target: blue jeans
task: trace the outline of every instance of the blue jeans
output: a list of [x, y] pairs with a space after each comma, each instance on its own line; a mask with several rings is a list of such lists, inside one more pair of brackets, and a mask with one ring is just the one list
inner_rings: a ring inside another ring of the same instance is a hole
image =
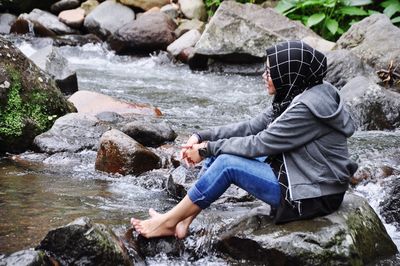
[[245, 190], [252, 195], [261, 200], [269, 204], [273, 207], [278, 207], [280, 200], [280, 188], [278, 180], [269, 164], [264, 163], [265, 157], [250, 159], [233, 155], [223, 154], [216, 157], [210, 157], [205, 160], [203, 166], [199, 179], [195, 184], [188, 192], [188, 198], [202, 209], [207, 208], [210, 204], [216, 200], [233, 184]]

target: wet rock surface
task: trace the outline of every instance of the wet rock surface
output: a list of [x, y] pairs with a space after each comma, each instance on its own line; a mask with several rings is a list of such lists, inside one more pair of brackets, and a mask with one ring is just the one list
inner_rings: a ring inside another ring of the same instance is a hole
[[399, 193], [400, 189], [400, 171], [397, 176], [397, 178], [393, 178], [388, 184], [388, 191], [387, 195], [380, 205], [381, 209], [381, 214], [386, 222], [389, 223], [394, 223], [399, 230], [400, 226], [400, 197]]
[[353, 265], [370, 263], [382, 257], [387, 257], [396, 253], [397, 249], [378, 217], [365, 199], [351, 194], [347, 194], [343, 203], [338, 211], [330, 215], [310, 220], [293, 222], [282, 225], [274, 225], [270, 217], [261, 213], [250, 214], [245, 218], [222, 230], [217, 247], [220, 251], [240, 261], [245, 260], [254, 263], [265, 263], [274, 265], [278, 260], [280, 265], [315, 265], [324, 264], [327, 260], [334, 265], [348, 264]]
[[0, 12], [0, 33], [6, 34], [10, 33], [11, 25], [16, 21], [17, 17], [11, 14], [6, 13], [2, 14]]
[[50, 231], [35, 249], [45, 251], [48, 256], [62, 265], [69, 265], [73, 264], [78, 265], [133, 265], [125, 248], [112, 231], [104, 225], [92, 223], [88, 218], [80, 218], [65, 226]]
[[51, 264], [45, 253], [43, 251], [27, 250], [23, 250], [10, 254], [12, 255], [6, 256], [3, 259], [0, 255], [0, 265], [3, 266], [17, 266], [15, 265], [22, 266], [44, 266], [51, 265]]
[[95, 166], [96, 170], [112, 173], [118, 173], [123, 175], [130, 174], [138, 175], [149, 170], [160, 168], [160, 158], [155, 154], [127, 135], [115, 129], [113, 129], [105, 133], [104, 133], [100, 140], [100, 145], [97, 156]]

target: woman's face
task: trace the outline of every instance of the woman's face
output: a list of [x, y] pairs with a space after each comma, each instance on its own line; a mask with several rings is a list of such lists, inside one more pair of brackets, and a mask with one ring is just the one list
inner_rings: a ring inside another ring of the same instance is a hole
[[266, 88], [269, 95], [275, 95], [276, 91], [275, 87], [271, 78], [270, 73], [269, 66], [270, 68], [269, 61], [268, 57], [267, 56], [266, 69], [264, 73], [263, 73], [262, 77], [265, 83]]

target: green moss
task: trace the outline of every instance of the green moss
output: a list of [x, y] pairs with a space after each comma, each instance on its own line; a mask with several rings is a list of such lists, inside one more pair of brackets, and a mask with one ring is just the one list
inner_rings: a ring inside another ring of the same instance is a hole
[[21, 96], [22, 85], [21, 84], [21, 76], [16, 70], [11, 67], [7, 69], [9, 74], [11, 77], [11, 87], [7, 96], [7, 102], [4, 108], [0, 108], [0, 135], [7, 137], [17, 137], [22, 136], [25, 125], [25, 120], [28, 119], [34, 124], [34, 128], [32, 128], [36, 133], [40, 133], [50, 128], [57, 116], [48, 112], [46, 108], [48, 101], [51, 101], [51, 97], [37, 89], [32, 89], [30, 94], [24, 95], [25, 99], [23, 100]]

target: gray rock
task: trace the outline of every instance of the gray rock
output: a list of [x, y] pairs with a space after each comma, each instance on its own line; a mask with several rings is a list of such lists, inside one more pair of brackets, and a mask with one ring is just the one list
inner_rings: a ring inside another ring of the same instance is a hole
[[399, 42], [400, 36], [400, 29], [392, 24], [390, 20], [386, 15], [380, 14], [374, 14], [351, 26], [349, 30], [341, 36], [337, 42], [337, 47], [340, 49], [346, 49], [351, 51], [363, 60], [375, 68], [376, 70], [382, 68], [386, 69], [392, 59], [396, 63], [400, 63], [400, 46]]
[[80, 6], [80, 4], [81, 4], [79, 0], [60, 0], [53, 4], [50, 9], [53, 14], [57, 15], [62, 11], [67, 10], [74, 9]]
[[47, 29], [52, 31], [57, 34], [61, 35], [66, 34], [73, 34], [78, 32], [76, 30], [71, 28], [63, 23], [59, 21], [58, 17], [46, 11], [45, 11], [38, 9], [34, 9], [33, 11], [28, 14], [23, 14], [18, 17], [20, 18], [41, 24], [43, 26]]
[[45, 251], [50, 257], [61, 265], [133, 265], [133, 260], [144, 262], [140, 257], [130, 258], [126, 250], [121, 242], [109, 228], [102, 224], [93, 224], [87, 217], [77, 219], [73, 222], [65, 226], [49, 231], [44, 239], [40, 243], [36, 249]]
[[177, 199], [183, 199], [186, 194], [187, 194], [187, 190], [190, 188], [193, 183], [197, 178], [198, 170], [196, 171], [191, 170], [193, 169], [187, 169], [186, 167], [180, 166], [179, 166], [171, 173], [167, 180], [166, 185], [166, 189], [170, 196]]
[[195, 29], [189, 31], [184, 34], [179, 38], [172, 43], [167, 47], [167, 51], [175, 57], [179, 55], [183, 50], [190, 47], [194, 47], [197, 42], [200, 38], [201, 35], [200, 32]]
[[274, 225], [271, 217], [262, 213], [251, 213], [244, 218], [229, 226], [220, 233], [217, 249], [237, 260], [244, 260], [259, 264], [274, 264], [278, 262], [283, 265], [325, 265], [328, 261], [330, 265], [364, 265], [381, 258], [389, 257], [397, 252], [397, 248], [387, 233], [381, 221], [365, 199], [351, 194], [347, 194], [342, 205], [338, 211], [332, 214], [310, 220], [298, 221], [280, 225]]
[[146, 11], [152, 8], [156, 7], [160, 8], [165, 5], [170, 3], [170, 0], [120, 0], [121, 3], [125, 5], [142, 9]]
[[125, 54], [126, 53], [147, 53], [159, 50], [165, 50], [169, 44], [170, 44], [176, 39], [174, 31], [176, 28], [175, 22], [165, 14], [161, 12], [150, 12], [142, 15], [136, 20], [125, 25], [121, 28], [111, 37], [109, 41], [112, 49], [119, 53]]
[[42, 25], [41, 23], [27, 19], [26, 14], [24, 16], [24, 14], [19, 17], [11, 27], [10, 32], [10, 33], [23, 34], [29, 34], [33, 35], [37, 37], [55, 37], [56, 33]]
[[53, 124], [56, 118], [64, 115], [75, 110], [74, 106], [66, 100], [54, 83], [51, 77], [42, 71], [18, 49], [9, 42], [0, 36], [0, 143], [0, 152], [10, 152], [14, 153], [24, 151], [30, 147], [35, 136], [49, 129]]
[[298, 22], [292, 21], [269, 8], [265, 9], [259, 6], [251, 4], [242, 4], [231, 1], [224, 1], [210, 21], [195, 48], [198, 55], [217, 58], [222, 61], [236, 63], [250, 63], [263, 61], [265, 54], [265, 49], [269, 46], [283, 40], [292, 39], [301, 39], [307, 36], [313, 36], [318, 37], [315, 33]]
[[115, 129], [113, 129], [103, 134], [100, 140], [100, 145], [97, 156], [95, 166], [96, 170], [97, 170], [109, 173], [118, 173], [123, 175], [130, 174], [138, 175], [149, 170], [160, 168], [160, 158], [151, 151], [125, 134]]
[[91, 12], [86, 17], [84, 21], [84, 27], [90, 32], [95, 34], [104, 39], [111, 35], [124, 25], [134, 20], [135, 18], [135, 13], [128, 7], [116, 2], [108, 0], [104, 2], [99, 5]]
[[175, 4], [168, 4], [162, 7], [161, 7], [160, 11], [164, 13], [170, 17], [172, 19], [174, 19], [178, 17], [179, 15], [179, 7]]
[[4, 14], [0, 14], [0, 34], [9, 34], [12, 24], [16, 21], [17, 17], [11, 14], [5, 13]]
[[373, 81], [365, 77], [359, 76], [351, 80], [341, 89], [340, 93], [347, 104], [352, 115], [359, 127], [363, 130], [375, 130], [394, 129], [400, 126], [400, 94], [386, 89], [378, 85]]
[[93, 150], [97, 150], [99, 145], [98, 141], [105, 131], [110, 130], [110, 126], [101, 122], [93, 116], [85, 114], [73, 113], [57, 119], [52, 128], [48, 131], [38, 136], [34, 140], [34, 144], [39, 151], [51, 154], [62, 152], [77, 152], [86, 149]]
[[179, 0], [179, 4], [182, 12], [184, 14], [186, 18], [193, 19], [197, 19], [202, 21], [206, 21], [207, 19], [207, 14], [205, 6], [204, 1], [200, 0]]
[[120, 130], [141, 144], [145, 146], [157, 147], [164, 143], [168, 141], [174, 141], [177, 135], [171, 127], [167, 123], [163, 121], [155, 123], [148, 121], [136, 121], [128, 123]]
[[49, 265], [48, 259], [46, 255], [43, 251], [27, 250], [23, 250], [21, 251], [15, 252], [8, 256], [3, 258], [0, 257], [0, 266], [16, 266], [14, 265], [23, 266], [45, 266]]
[[346, 50], [335, 50], [333, 51], [325, 52], [326, 56], [327, 56], [328, 68], [327, 74], [325, 79], [329, 82], [335, 86], [340, 90], [348, 82], [353, 78], [359, 76], [364, 76], [369, 77], [376, 82], [380, 81], [372, 67], [364, 62], [350, 51]]
[[99, 4], [100, 3], [96, 0], [88, 0], [84, 2], [83, 2], [80, 7], [85, 10], [85, 16], [86, 16], [94, 10]]
[[203, 33], [205, 27], [205, 23], [197, 19], [192, 19], [194, 20], [184, 20], [179, 24], [178, 28], [174, 31], [177, 37], [178, 38], [185, 33], [193, 29], [195, 29], [199, 31], [201, 33]]
[[387, 223], [394, 223], [397, 228], [400, 229], [400, 196], [398, 192], [399, 190], [400, 192], [400, 179], [399, 177], [400, 173], [398, 169], [398, 171], [397, 178], [390, 182], [389, 190], [386, 197], [384, 199], [380, 204], [381, 210], [381, 214], [386, 222]]

